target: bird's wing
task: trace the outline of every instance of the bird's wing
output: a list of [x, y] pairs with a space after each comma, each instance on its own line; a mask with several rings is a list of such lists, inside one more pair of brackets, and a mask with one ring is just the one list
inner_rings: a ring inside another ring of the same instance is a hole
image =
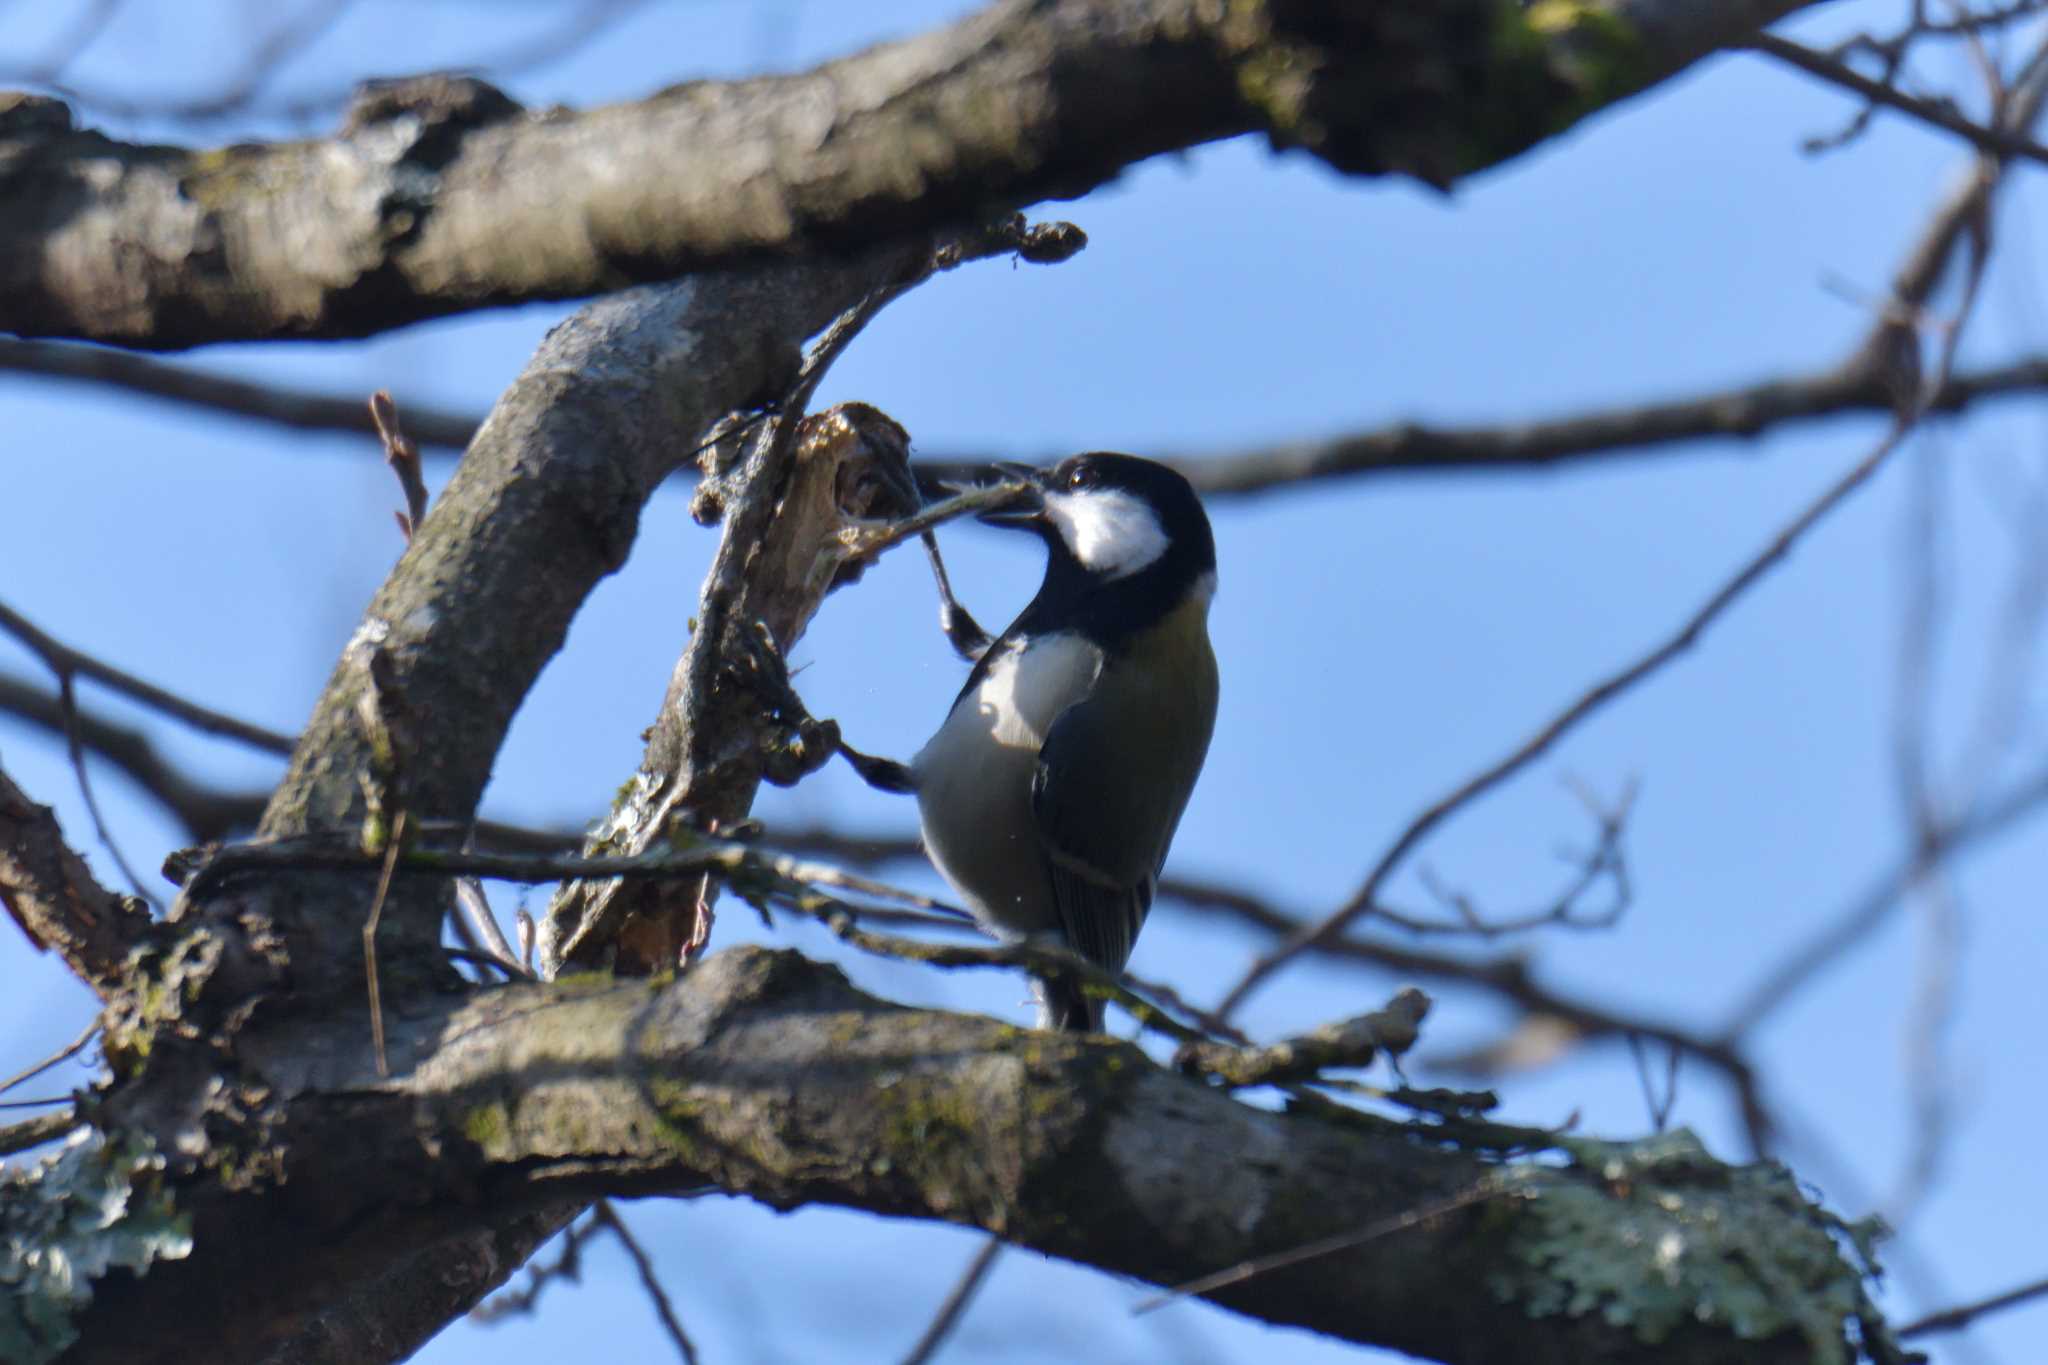
[[1172, 828], [1160, 828], [1162, 818], [1178, 819], [1178, 803], [1164, 813], [1146, 803], [1117, 760], [1124, 744], [1102, 729], [1106, 707], [1084, 700], [1060, 713], [1041, 748], [1032, 786], [1032, 806], [1052, 885], [1059, 922], [1071, 947], [1090, 959], [1120, 971], [1151, 905], [1159, 863]]

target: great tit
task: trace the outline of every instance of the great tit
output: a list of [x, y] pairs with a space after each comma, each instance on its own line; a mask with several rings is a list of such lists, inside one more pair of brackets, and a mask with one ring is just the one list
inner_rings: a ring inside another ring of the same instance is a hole
[[[1040, 591], [1011, 625], [984, 649], [940, 728], [908, 766], [920, 811], [924, 845], [937, 868], [987, 930], [1001, 938], [1049, 936], [1115, 972], [1124, 966], [1153, 899], [1156, 882], [1210, 743], [1218, 696], [1217, 668], [1207, 633], [1207, 615], [1216, 585], [1214, 541], [1202, 504], [1186, 479], [1164, 465], [1125, 454], [1088, 452], [1032, 476], [1032, 490], [1020, 503], [982, 515], [983, 522], [1034, 532], [1048, 545], [1048, 561]], [[1103, 1002], [1062, 981], [1037, 982], [1041, 1027], [1097, 1032], [1103, 1024]]]

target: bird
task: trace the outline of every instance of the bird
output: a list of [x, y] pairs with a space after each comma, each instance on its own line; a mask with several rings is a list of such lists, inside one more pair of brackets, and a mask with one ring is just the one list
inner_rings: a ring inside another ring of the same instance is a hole
[[[1214, 536], [1198, 495], [1182, 475], [1165, 465], [1128, 454], [1089, 451], [1029, 475], [1024, 496], [981, 515], [983, 523], [1036, 534], [1048, 548], [1044, 579], [1032, 600], [992, 643], [953, 603], [942, 578], [942, 622], [974, 667], [938, 729], [907, 766], [927, 855], [983, 928], [1001, 939], [1050, 938], [1111, 971], [1122, 971], [1151, 906], [1160, 872], [1207, 755], [1218, 705], [1218, 671], [1206, 624], [1217, 581]], [[1105, 1004], [1064, 978], [1036, 981], [1040, 1027], [1099, 1033]]]

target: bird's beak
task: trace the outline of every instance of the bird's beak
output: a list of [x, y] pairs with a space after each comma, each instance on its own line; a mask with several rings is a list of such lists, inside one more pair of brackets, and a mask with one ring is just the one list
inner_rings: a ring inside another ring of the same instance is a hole
[[978, 515], [978, 520], [987, 525], [1029, 529], [1044, 525], [1045, 505], [1042, 491], [1044, 472], [1032, 466], [1001, 461], [995, 467], [1005, 479], [1025, 482], [1030, 486], [1013, 500]]

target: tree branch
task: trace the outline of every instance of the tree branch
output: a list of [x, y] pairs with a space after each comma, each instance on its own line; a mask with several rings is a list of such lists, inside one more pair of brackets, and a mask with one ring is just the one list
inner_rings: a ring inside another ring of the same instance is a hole
[[[208, 842], [256, 827], [268, 795], [263, 791], [229, 792], [203, 785], [164, 758], [145, 732], [113, 722], [82, 706], [76, 716], [77, 736], [84, 749], [109, 761], [174, 817], [194, 842]], [[67, 734], [61, 699], [8, 674], [0, 674], [0, 711], [63, 739]]]
[[[946, 27], [791, 76], [680, 85], [636, 102], [577, 113], [527, 111], [482, 82], [440, 75], [368, 86], [331, 139], [198, 150], [130, 144], [73, 128], [64, 105], [25, 96], [1, 112], [0, 325], [19, 336], [85, 337], [158, 350], [240, 338], [361, 336], [423, 318], [535, 299], [576, 297], [788, 253], [842, 252], [1087, 191], [1147, 157], [1254, 130], [1357, 174], [1401, 173], [1440, 187], [1500, 161], [1801, 7], [1806, 0], [1631, 0], [1527, 8], [1498, 0], [1352, 9], [1341, 23], [1287, 0], [1219, 6], [1200, 0], [1003, 0]], [[124, 242], [123, 270], [102, 268], [109, 238]]]
[[[1276, 1115], [1160, 1069], [1126, 1043], [1019, 1031], [987, 1019], [904, 1009], [859, 994], [836, 972], [789, 953], [747, 948], [719, 953], [673, 984], [585, 979], [425, 1000], [392, 1021], [393, 1078], [376, 1077], [358, 1020], [298, 1020], [248, 1038], [246, 1078], [291, 1101], [271, 1140], [284, 1183], [260, 1193], [201, 1176], [174, 1187], [195, 1228], [192, 1257], [103, 1282], [81, 1320], [80, 1361], [251, 1359], [297, 1330], [309, 1298], [373, 1278], [383, 1266], [479, 1220], [608, 1192], [641, 1196], [714, 1185], [785, 1210], [814, 1202], [978, 1226], [1017, 1244], [1164, 1285], [1403, 1215], [1486, 1181], [1501, 1197], [1212, 1291], [1214, 1300], [1252, 1315], [1453, 1362], [1801, 1361], [1883, 1328], [1834, 1249], [1832, 1227], [1776, 1168], [1723, 1169], [1699, 1152], [1584, 1144], [1588, 1169], [1500, 1161], [1455, 1122], [1414, 1129], [1320, 1104]], [[1565, 1238], [1611, 1236], [1618, 1251], [1590, 1272], [1557, 1255]], [[1724, 1220], [1747, 1238], [1739, 1255], [1720, 1247], [1711, 1228]], [[1669, 1244], [1620, 1233], [1673, 1219]], [[1563, 1312], [1573, 1292], [1587, 1292], [1601, 1311]], [[173, 1309], [186, 1329], [166, 1337], [159, 1325]], [[1729, 1326], [1736, 1296], [1753, 1308]]]
[[[1754, 439], [1790, 424], [1859, 415], [1891, 415], [1894, 402], [1881, 376], [1852, 363], [1807, 373], [1612, 409], [1478, 426], [1441, 426], [1405, 421], [1330, 437], [1293, 440], [1235, 450], [1156, 452], [1210, 498], [1262, 493], [1315, 481], [1392, 472], [1435, 472], [1545, 467], [1720, 438]], [[359, 399], [226, 378], [142, 356], [79, 345], [0, 339], [0, 370], [99, 384], [206, 412], [246, 417], [292, 429], [376, 435], [366, 407]], [[1931, 398], [1929, 412], [1952, 415], [1995, 400], [2036, 396], [2048, 388], [2048, 356], [2030, 356], [1958, 374]], [[459, 453], [474, 435], [480, 418], [404, 399], [405, 426], [426, 451]], [[928, 485], [980, 477], [1000, 453], [940, 452], [913, 462], [919, 480]]]
[[150, 916], [139, 900], [109, 892], [94, 879], [83, 858], [67, 845], [50, 808], [34, 804], [4, 772], [0, 772], [0, 899], [34, 947], [53, 951], [104, 999], [121, 980], [126, 955], [149, 930]]
[[36, 654], [60, 679], [72, 674], [88, 678], [134, 701], [158, 711], [204, 733], [234, 739], [267, 752], [283, 755], [291, 753], [294, 738], [199, 705], [58, 641], [13, 610], [0, 603], [0, 630], [14, 637]]
[[[468, 821], [512, 716], [592, 587], [626, 560], [644, 501], [691, 455], [694, 438], [723, 416], [778, 394], [796, 368], [800, 343], [864, 294], [928, 256], [921, 243], [842, 265], [796, 265], [611, 296], [554, 330], [506, 395], [375, 599], [318, 705], [260, 827], [267, 838], [358, 830], [370, 812], [363, 782], [401, 773], [414, 821]], [[358, 879], [337, 881], [339, 902], [297, 905], [281, 926], [292, 947], [294, 989], [356, 989]], [[445, 893], [423, 883], [396, 891], [385, 917], [384, 962], [435, 957]], [[373, 695], [434, 719], [430, 747], [373, 721], [363, 703]]]
[[1759, 53], [1856, 94], [1873, 105], [1889, 107], [1927, 125], [1955, 135], [1987, 154], [2048, 164], [2048, 148], [2021, 133], [1974, 123], [1942, 103], [1913, 97], [1891, 85], [1865, 76], [1833, 57], [1767, 33], [1759, 33], [1747, 44]]

